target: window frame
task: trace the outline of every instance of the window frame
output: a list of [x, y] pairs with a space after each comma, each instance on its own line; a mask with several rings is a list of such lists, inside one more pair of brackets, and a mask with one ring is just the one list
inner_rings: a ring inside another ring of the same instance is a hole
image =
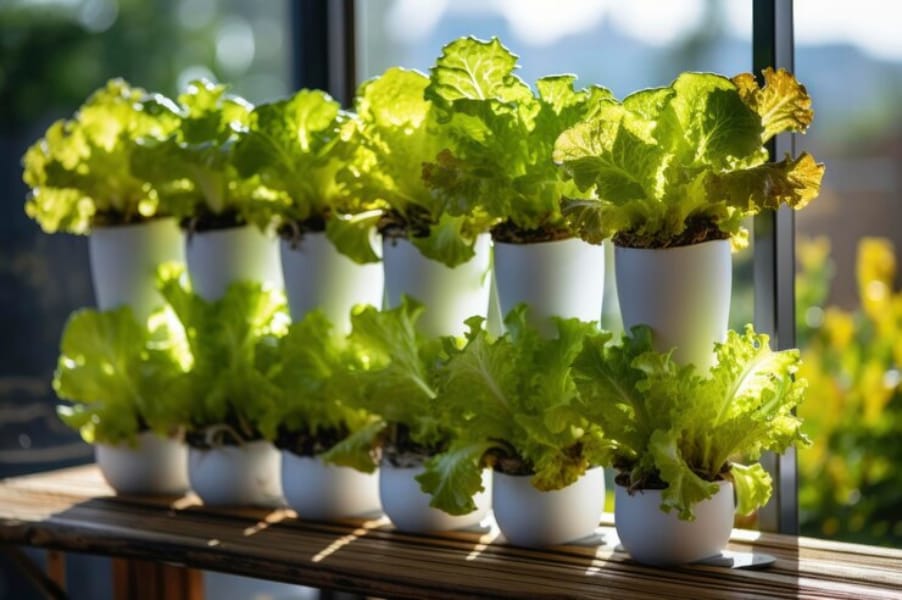
[[[350, 107], [356, 87], [356, 58], [357, 48], [355, 0], [296, 0], [290, 3], [293, 44], [292, 51], [292, 82], [296, 90], [305, 87], [325, 89], [345, 107]], [[783, 207], [776, 211], [768, 211], [755, 217], [753, 226], [754, 320], [757, 331], [770, 335], [775, 349], [793, 348], [796, 344], [794, 266], [795, 221], [792, 209]], [[752, 33], [752, 69], [758, 76], [765, 67], [794, 69], [793, 0], [753, 0]], [[761, 530], [797, 535], [799, 530], [798, 504], [797, 456], [794, 447], [781, 455], [767, 454], [761, 461], [774, 480], [773, 498], [757, 513]], [[795, 136], [782, 133], [767, 145], [771, 160], [795, 150]]]

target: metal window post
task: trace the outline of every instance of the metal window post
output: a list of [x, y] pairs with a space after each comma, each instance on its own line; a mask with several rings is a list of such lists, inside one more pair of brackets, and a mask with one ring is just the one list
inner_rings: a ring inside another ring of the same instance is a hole
[[290, 4], [291, 13], [293, 49], [292, 82], [296, 89], [305, 88], [321, 89], [326, 91], [347, 108], [352, 102], [356, 87], [355, 19], [354, 0], [292, 0]]
[[[775, 349], [793, 348], [796, 342], [795, 317], [794, 213], [789, 207], [782, 207], [776, 211], [769, 211], [754, 218], [754, 290], [755, 324], [757, 331], [770, 334]], [[794, 70], [793, 0], [753, 0], [753, 68], [758, 77], [765, 67], [784, 68], [790, 71]], [[769, 503], [758, 512], [760, 529], [797, 535], [799, 528], [798, 507], [797, 457], [794, 448], [779, 456], [768, 454], [761, 461], [773, 478], [775, 491]], [[794, 135], [783, 133], [767, 144], [771, 159], [780, 159], [787, 153], [794, 153]]]

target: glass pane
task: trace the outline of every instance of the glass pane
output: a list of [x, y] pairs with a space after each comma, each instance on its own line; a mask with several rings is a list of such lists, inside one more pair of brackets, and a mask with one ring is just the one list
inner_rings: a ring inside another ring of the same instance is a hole
[[801, 408], [813, 446], [800, 452], [800, 515], [803, 534], [898, 547], [902, 544], [902, 476], [898, 467], [902, 454], [902, 389], [899, 382], [902, 359], [902, 302], [897, 265], [902, 243], [902, 121], [898, 107], [902, 83], [902, 46], [898, 31], [902, 8], [893, 3], [796, 0], [797, 71], [814, 99], [815, 123], [808, 135], [798, 139], [799, 150], [807, 150], [827, 166], [821, 197], [798, 215], [797, 282], [798, 335], [805, 363], [802, 374], [810, 381], [809, 401]]

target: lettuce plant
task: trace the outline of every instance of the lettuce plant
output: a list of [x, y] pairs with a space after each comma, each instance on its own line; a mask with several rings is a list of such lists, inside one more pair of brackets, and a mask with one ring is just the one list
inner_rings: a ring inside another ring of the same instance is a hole
[[424, 310], [423, 306], [405, 296], [398, 307], [383, 311], [367, 306], [354, 312], [351, 317], [352, 329], [348, 341], [362, 352], [364, 369], [345, 371], [337, 380], [346, 401], [379, 417], [382, 423], [381, 435], [384, 459], [399, 466], [416, 465], [448, 447], [455, 433], [443, 419], [443, 413], [438, 404], [438, 369], [447, 356], [448, 339], [426, 337], [417, 331], [416, 322]]
[[357, 93], [356, 108], [360, 121], [360, 150], [351, 163], [338, 175], [350, 191], [366, 203], [384, 203], [386, 209], [379, 226], [384, 238], [407, 238], [424, 256], [452, 267], [467, 261], [473, 256], [476, 236], [489, 230], [493, 220], [480, 210], [452, 214], [447, 211], [443, 199], [436, 196], [423, 180], [424, 165], [435, 160], [439, 153], [452, 146], [452, 141], [440, 123], [432, 102], [423, 98], [430, 80], [419, 72], [392, 67], [380, 76], [362, 84]]
[[438, 399], [444, 422], [452, 426], [456, 434], [448, 450], [430, 459], [425, 472], [418, 479], [423, 490], [433, 495], [432, 505], [452, 514], [463, 514], [476, 509], [472, 497], [482, 489], [481, 472], [486, 465], [512, 475], [530, 475], [533, 486], [540, 490], [557, 490], [572, 484], [589, 468], [606, 464], [610, 456], [610, 446], [598, 425], [586, 420], [583, 402], [573, 378], [572, 365], [589, 338], [603, 345], [611, 335], [599, 332], [594, 324], [556, 318], [557, 337], [545, 338], [527, 324], [525, 305], [519, 305], [506, 316], [507, 334], [495, 340], [481, 327], [481, 318], [471, 319], [467, 343], [460, 351], [452, 351], [447, 363], [440, 369], [441, 383]]
[[23, 158], [23, 181], [31, 188], [25, 209], [27, 214], [38, 222], [45, 232], [52, 233], [59, 231], [76, 234], [88, 234], [94, 226], [130, 224], [169, 214], [167, 207], [161, 204], [157, 190], [130, 170], [130, 160], [137, 147], [137, 140], [145, 136], [165, 136], [174, 131], [179, 122], [174, 116], [154, 110], [141, 102], [148, 97], [146, 91], [131, 86], [121, 79], [113, 79], [92, 94], [70, 120], [54, 121], [42, 138], [28, 148]]
[[132, 153], [130, 165], [132, 172], [152, 183], [158, 190], [162, 204], [192, 230], [214, 229], [252, 223], [262, 228], [269, 224], [273, 203], [285, 202], [284, 197], [262, 185], [258, 177], [244, 178], [239, 175], [233, 161], [235, 145], [249, 123], [252, 106], [244, 100], [226, 93], [226, 86], [199, 80], [190, 83], [175, 103], [158, 94], [143, 102], [146, 109], [176, 121], [178, 126], [164, 136], [149, 135], [141, 139], [139, 147]]
[[61, 340], [61, 353], [52, 384], [59, 398], [73, 402], [58, 407], [58, 414], [67, 425], [80, 430], [82, 436], [88, 443], [122, 444], [135, 443], [137, 434], [150, 429], [164, 436], [174, 433], [184, 424], [185, 406], [170, 391], [184, 375], [188, 362], [184, 333], [165, 310], [156, 312], [145, 322], [139, 322], [128, 306], [104, 312], [88, 309], [76, 311], [68, 321]]
[[224, 443], [239, 443], [261, 439], [260, 424], [281, 398], [280, 390], [274, 380], [278, 364], [278, 338], [284, 334], [288, 321], [284, 297], [281, 293], [254, 282], [238, 282], [231, 284], [221, 299], [210, 303], [189, 289], [182, 266], [165, 265], [160, 272], [160, 291], [184, 328], [191, 359], [190, 370], [167, 392], [187, 408], [187, 416], [183, 423], [188, 430], [188, 442], [201, 447]]
[[279, 398], [262, 418], [259, 427], [264, 436], [275, 441], [277, 446], [303, 456], [320, 456], [326, 461], [368, 472], [375, 471], [374, 449], [384, 424], [369, 412], [353, 405], [361, 390], [340, 384], [348, 374], [365, 369], [364, 354], [344, 337], [334, 333], [332, 325], [320, 310], [315, 310], [308, 313], [302, 321], [292, 323], [278, 345], [276, 370], [272, 380], [278, 390]]
[[454, 143], [428, 162], [423, 171], [425, 182], [451, 214], [457, 216], [478, 212], [488, 214], [497, 224], [492, 233], [497, 240], [516, 242], [543, 241], [574, 237], [561, 211], [562, 199], [588, 197], [554, 165], [552, 158], [555, 142], [561, 133], [593, 114], [599, 106], [612, 100], [612, 94], [605, 88], [594, 86], [578, 91], [574, 89], [575, 75], [558, 75], [541, 78], [535, 83], [536, 92], [515, 74], [518, 59], [495, 38], [488, 42], [469, 37], [459, 39], [447, 45], [432, 70], [425, 96], [434, 104], [441, 122]]
[[235, 146], [234, 162], [241, 177], [252, 178], [258, 175], [265, 186], [282, 194], [287, 201], [271, 203], [280, 232], [285, 236], [296, 240], [306, 231], [324, 231], [338, 249], [358, 262], [375, 262], [380, 259], [371, 247], [371, 230], [380, 216], [378, 199], [363, 199], [336, 180], [336, 173], [355, 156], [358, 141], [356, 120], [348, 113], [341, 110], [339, 104], [322, 91], [304, 89], [288, 99], [259, 105], [250, 113], [248, 127]]
[[[693, 506], [718, 492], [717, 480], [730, 479], [735, 486], [740, 514], [745, 514], [764, 504], [772, 494], [771, 478], [757, 461], [764, 451], [783, 452], [790, 446], [808, 443], [801, 431], [801, 420], [792, 412], [803, 399], [806, 381], [794, 377], [800, 363], [798, 350], [771, 351], [766, 334], [756, 334], [749, 325], [743, 333], [730, 331], [725, 342], [716, 346], [716, 364], [706, 373], [698, 373], [693, 365], [679, 366], [668, 353], [653, 352], [650, 329], [639, 326], [619, 344], [605, 343], [602, 338], [590, 339], [574, 362], [574, 377], [590, 421], [600, 426], [613, 445], [613, 465], [619, 472], [617, 482], [632, 491], [646, 489], [662, 489], [662, 511], [676, 510], [681, 519], [694, 519]], [[741, 460], [755, 462], [746, 467]]]
[[789, 72], [767, 69], [763, 72], [764, 84], [760, 88], [752, 74], [742, 74], [730, 79], [714, 74], [682, 73], [670, 86], [636, 92], [620, 102], [610, 101], [558, 137], [552, 156], [583, 192], [595, 191], [590, 199], [569, 199], [562, 208], [584, 239], [596, 242], [613, 234], [618, 246], [664, 248], [729, 238], [737, 248], [747, 244], [747, 233], [742, 226], [743, 218], [784, 205], [801, 208], [818, 195], [824, 169], [809, 153], [770, 163], [764, 144], [781, 132], [804, 132], [813, 119], [810, 96]]

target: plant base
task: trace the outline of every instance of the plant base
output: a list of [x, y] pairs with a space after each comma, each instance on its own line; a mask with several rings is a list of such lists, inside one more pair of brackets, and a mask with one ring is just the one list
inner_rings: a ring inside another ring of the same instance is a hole
[[326, 464], [317, 457], [300, 456], [288, 451], [283, 451], [281, 472], [283, 490], [287, 504], [298, 513], [299, 518], [315, 520], [331, 520], [355, 517], [380, 510], [379, 498], [378, 471], [370, 474], [360, 472], [348, 467]]

